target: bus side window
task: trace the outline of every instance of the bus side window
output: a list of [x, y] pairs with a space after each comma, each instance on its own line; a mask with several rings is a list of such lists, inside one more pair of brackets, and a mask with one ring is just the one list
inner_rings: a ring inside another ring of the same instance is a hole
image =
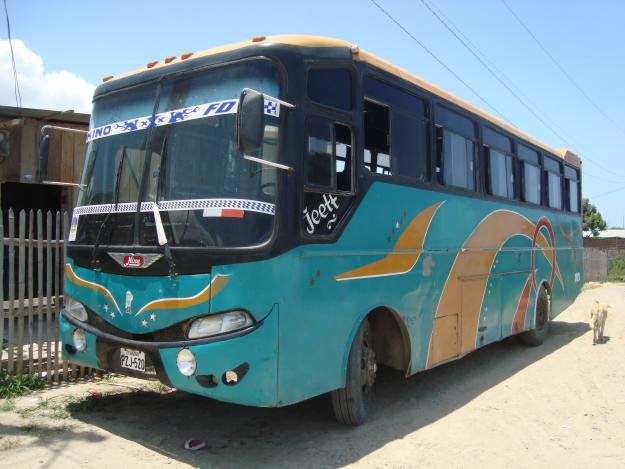
[[352, 143], [351, 130], [349, 127], [336, 123], [335, 126], [335, 142], [334, 146], [335, 150], [336, 189], [340, 191], [351, 192], [352, 188]]
[[364, 157], [365, 167], [370, 171], [377, 174], [392, 175], [391, 166], [389, 111], [388, 107], [380, 105], [369, 100], [365, 100], [364, 117]]
[[424, 119], [391, 109], [391, 115], [392, 140], [391, 145], [393, 149], [393, 156], [395, 160], [395, 168], [397, 175], [405, 176], [415, 179], [420, 182], [427, 181], [427, 175], [428, 166], [427, 157], [427, 132], [428, 128], [426, 119]]
[[450, 186], [459, 187], [471, 190], [475, 190], [476, 173], [475, 168], [476, 150], [476, 128], [474, 122], [466, 116], [459, 114], [441, 106], [436, 106], [435, 111], [436, 147], [436, 170], [438, 182]]
[[332, 188], [334, 184], [333, 177], [333, 167], [332, 154], [333, 130], [330, 122], [326, 120], [314, 118], [309, 120], [308, 126], [306, 172], [306, 183], [312, 185]]
[[495, 195], [512, 199], [514, 198], [514, 182], [512, 166], [513, 161], [511, 156], [492, 148], [486, 148], [487, 176], [487, 190], [489, 194]]
[[306, 165], [306, 184], [310, 186], [318, 186], [328, 190], [350, 192], [352, 188], [352, 133], [350, 127], [321, 118], [311, 118], [308, 123]]
[[578, 170], [565, 166], [564, 170], [565, 180], [565, 197], [566, 209], [571, 212], [575, 213], [579, 213], [579, 183]]
[[550, 208], [562, 209], [562, 178], [560, 172], [560, 164], [555, 160], [546, 156], [544, 156], [543, 164], [546, 174], [546, 181], [547, 185], [546, 189], [547, 193], [547, 203]]
[[523, 145], [517, 144], [517, 155], [521, 164], [521, 195], [523, 201], [538, 205], [541, 203], [541, 172], [539, 164], [539, 158], [537, 152]]
[[523, 197], [524, 201], [539, 205], [541, 200], [540, 194], [541, 192], [540, 173], [540, 168], [527, 162], [523, 162], [522, 170], [523, 172]]
[[438, 181], [450, 186], [460, 187], [472, 190], [475, 190], [475, 170], [474, 166], [475, 152], [475, 146], [473, 141], [449, 130], [437, 126], [436, 131], [437, 153], [437, 169], [436, 167]]
[[483, 127], [482, 138], [485, 151], [485, 157], [484, 161], [487, 193], [494, 195], [511, 199], [515, 198], [514, 162], [512, 148], [512, 141], [507, 137], [487, 127]]
[[308, 74], [307, 93], [309, 98], [316, 103], [335, 108], [349, 111], [352, 107], [352, 95], [351, 74], [348, 69], [340, 68], [314, 68], [309, 70]]
[[428, 115], [425, 100], [406, 89], [398, 87], [371, 76], [366, 76], [364, 82], [365, 99], [364, 104], [364, 165], [370, 172], [385, 175], [398, 175], [422, 181], [427, 180], [428, 171], [427, 150]]

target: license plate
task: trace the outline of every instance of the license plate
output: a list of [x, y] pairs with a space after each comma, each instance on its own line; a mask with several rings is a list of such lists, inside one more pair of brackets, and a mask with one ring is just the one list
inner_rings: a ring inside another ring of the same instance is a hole
[[145, 354], [143, 351], [139, 351], [125, 348], [120, 348], [120, 363], [121, 367], [129, 369], [136, 371], [145, 372]]

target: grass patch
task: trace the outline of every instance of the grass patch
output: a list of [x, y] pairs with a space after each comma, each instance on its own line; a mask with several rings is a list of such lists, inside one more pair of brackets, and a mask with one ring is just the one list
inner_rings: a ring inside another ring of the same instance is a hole
[[66, 424], [59, 426], [49, 426], [39, 423], [31, 422], [19, 428], [25, 433], [31, 434], [36, 436], [42, 438], [49, 436], [58, 434], [59, 432], [63, 432], [72, 430], [75, 426]]
[[10, 412], [16, 409], [16, 405], [15, 401], [11, 399], [6, 399], [0, 406], [0, 411], [5, 412]]
[[5, 370], [0, 370], [0, 398], [11, 398], [30, 393], [31, 391], [41, 389], [45, 387], [45, 381], [33, 374], [27, 375], [11, 375]]
[[70, 399], [67, 403], [65, 407], [66, 410], [69, 414], [94, 411], [100, 411], [104, 409], [105, 405], [103, 400], [108, 394], [94, 394], [86, 397], [77, 399], [77, 398]]
[[613, 259], [609, 261], [608, 266], [608, 281], [613, 282], [625, 282], [625, 256], [621, 256]]
[[42, 399], [34, 406], [16, 410], [17, 413], [24, 418], [37, 417], [45, 417], [56, 420], [61, 419], [67, 419], [71, 417], [64, 402], [60, 402], [50, 399]]
[[157, 381], [150, 387], [152, 387], [154, 391], [161, 394], [165, 394], [171, 392], [172, 388], [166, 385], [159, 381]]

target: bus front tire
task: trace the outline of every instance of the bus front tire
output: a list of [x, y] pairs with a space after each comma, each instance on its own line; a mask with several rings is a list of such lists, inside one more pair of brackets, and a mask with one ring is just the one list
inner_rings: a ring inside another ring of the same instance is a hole
[[539, 291], [536, 307], [535, 324], [533, 329], [519, 334], [519, 339], [522, 344], [530, 346], [540, 346], [544, 341], [548, 331], [550, 312], [550, 301], [548, 293], [544, 285], [542, 285]]
[[347, 370], [346, 387], [333, 391], [331, 395], [334, 414], [337, 421], [342, 424], [355, 426], [364, 423], [367, 414], [367, 410], [372, 394], [372, 389], [376, 376], [377, 366], [373, 344], [371, 327], [369, 322], [366, 318], [360, 325], [350, 349]]

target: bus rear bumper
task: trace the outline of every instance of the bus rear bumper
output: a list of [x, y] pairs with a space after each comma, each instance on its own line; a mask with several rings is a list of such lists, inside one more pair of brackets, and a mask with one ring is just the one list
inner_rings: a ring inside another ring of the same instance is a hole
[[[275, 307], [257, 328], [248, 333], [219, 340], [195, 344], [191, 341], [165, 347], [121, 339], [117, 340], [109, 335], [100, 333], [88, 327], [82, 328], [86, 341], [85, 350], [79, 351], [72, 345], [74, 331], [81, 328], [81, 324], [60, 314], [59, 328], [64, 358], [76, 364], [141, 378], [156, 378], [177, 389], [227, 402], [253, 406], [273, 407], [277, 405], [278, 323], [278, 311]], [[122, 347], [145, 352], [146, 372], [142, 373], [120, 368], [120, 351]], [[193, 353], [196, 363], [196, 371], [190, 376], [184, 376], [177, 367], [177, 355], [183, 349], [187, 349]]]

